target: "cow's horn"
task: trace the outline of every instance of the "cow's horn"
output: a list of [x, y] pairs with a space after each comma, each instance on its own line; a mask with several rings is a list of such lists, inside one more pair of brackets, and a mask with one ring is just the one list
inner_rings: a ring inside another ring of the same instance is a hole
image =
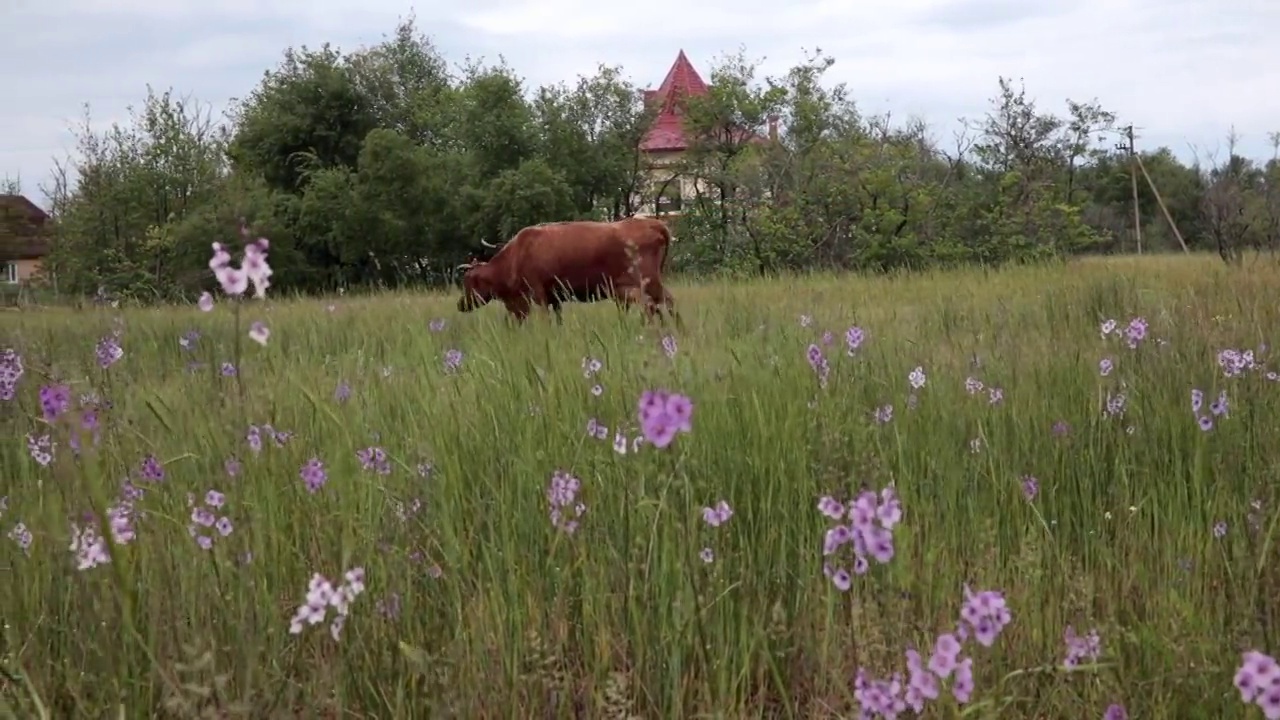
[[497, 249], [499, 246], [491, 243], [481, 238], [480, 242], [483, 246], [494, 249]]

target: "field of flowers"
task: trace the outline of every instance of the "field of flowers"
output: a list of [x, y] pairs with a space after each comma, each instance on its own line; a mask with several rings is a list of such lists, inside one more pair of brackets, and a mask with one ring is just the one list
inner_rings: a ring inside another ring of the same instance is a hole
[[268, 284], [265, 247], [252, 247], [238, 270], [228, 253], [211, 264], [227, 289], [190, 307], [30, 311], [0, 315], [0, 717], [697, 718], [973, 717], [1036, 718], [1280, 718], [1280, 549], [1280, 418], [1278, 265], [1266, 258], [1232, 270], [1209, 258], [1114, 259], [1056, 267], [874, 279], [816, 278], [673, 287], [686, 327], [677, 334], [603, 304], [567, 306], [563, 328], [542, 317], [513, 329], [497, 306], [460, 316], [452, 296], [402, 295], [305, 301], [247, 296]]

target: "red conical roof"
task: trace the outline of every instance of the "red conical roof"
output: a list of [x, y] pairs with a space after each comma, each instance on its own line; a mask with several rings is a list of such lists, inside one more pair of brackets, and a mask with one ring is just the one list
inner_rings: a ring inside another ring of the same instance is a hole
[[663, 151], [678, 151], [687, 149], [688, 145], [679, 108], [679, 101], [684, 98], [700, 96], [707, 93], [708, 87], [681, 49], [659, 88], [655, 91], [645, 90], [644, 95], [645, 102], [658, 104], [659, 109], [653, 125], [641, 142], [641, 150], [648, 152]]

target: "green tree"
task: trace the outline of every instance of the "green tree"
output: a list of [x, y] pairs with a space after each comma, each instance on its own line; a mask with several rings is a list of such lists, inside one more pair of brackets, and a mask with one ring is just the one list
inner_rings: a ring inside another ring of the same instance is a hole
[[743, 48], [716, 61], [705, 96], [678, 99], [692, 147], [674, 164], [649, 159], [639, 146], [656, 112], [619, 67], [600, 65], [592, 75], [529, 90], [511, 66], [467, 60], [456, 72], [409, 17], [378, 43], [358, 50], [290, 48], [219, 124], [191, 100], [149, 90], [142, 108], [104, 132], [92, 131], [86, 117], [73, 158], [59, 164], [46, 190], [54, 219], [55, 252], [48, 262], [64, 290], [89, 295], [99, 288], [140, 298], [178, 297], [209, 287], [209, 242], [232, 241], [241, 218], [272, 240], [273, 285], [283, 291], [309, 292], [362, 285], [397, 286], [451, 282], [455, 265], [534, 223], [582, 218], [614, 219], [637, 213], [659, 192], [690, 191], [676, 224], [672, 268], [695, 274], [752, 274], [824, 268], [883, 272], [945, 265], [1036, 261], [1081, 253], [1134, 251], [1140, 226], [1144, 251], [1179, 250], [1175, 226], [1192, 249], [1213, 249], [1232, 263], [1250, 249], [1280, 249], [1280, 135], [1272, 159], [1242, 158], [1232, 149], [1224, 163], [1186, 165], [1165, 148], [1139, 149], [1136, 158], [1157, 187], [1171, 224], [1144, 175], [1139, 175], [1135, 223], [1132, 184], [1138, 165], [1119, 144], [1118, 117], [1097, 103], [1067, 100], [1063, 113], [1049, 112], [1019, 83], [1000, 77], [989, 111], [943, 148], [923, 120], [864, 116], [848, 87], [827, 80], [836, 59], [817, 50], [777, 77], [763, 77]]

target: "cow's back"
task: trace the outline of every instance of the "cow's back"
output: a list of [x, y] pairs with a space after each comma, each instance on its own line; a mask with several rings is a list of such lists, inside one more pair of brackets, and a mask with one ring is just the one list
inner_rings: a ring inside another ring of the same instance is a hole
[[632, 263], [625, 236], [614, 222], [580, 221], [533, 226], [521, 231], [512, 242], [519, 242], [519, 273], [529, 286], [540, 287], [548, 292], [556, 291], [562, 286], [567, 286], [573, 295], [580, 298], [596, 293], [609, 285], [620, 286], [635, 284], [630, 280]]

